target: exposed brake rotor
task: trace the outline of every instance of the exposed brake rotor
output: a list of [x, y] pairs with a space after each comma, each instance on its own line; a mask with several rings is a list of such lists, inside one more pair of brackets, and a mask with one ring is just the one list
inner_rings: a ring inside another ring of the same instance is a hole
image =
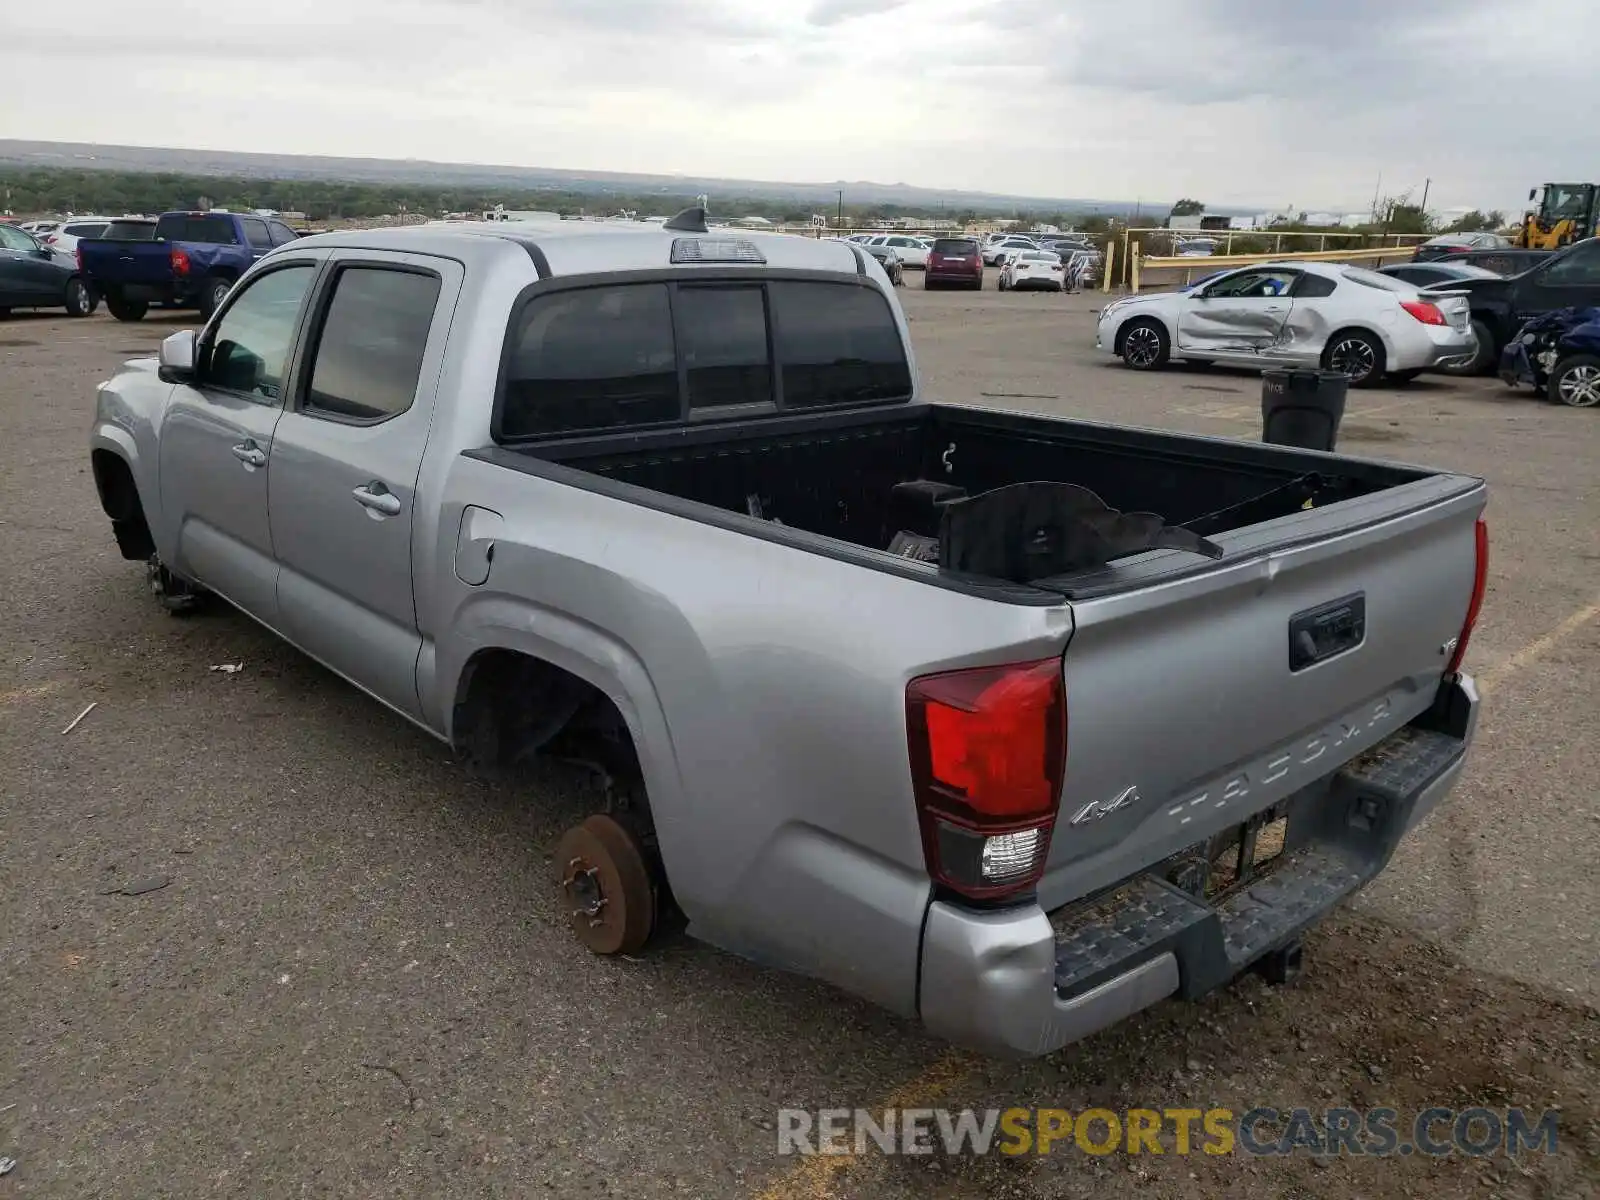
[[620, 821], [608, 815], [596, 813], [564, 835], [556, 852], [556, 874], [574, 934], [593, 952], [605, 955], [636, 952], [647, 942], [656, 922], [657, 901], [644, 855], [636, 838]]

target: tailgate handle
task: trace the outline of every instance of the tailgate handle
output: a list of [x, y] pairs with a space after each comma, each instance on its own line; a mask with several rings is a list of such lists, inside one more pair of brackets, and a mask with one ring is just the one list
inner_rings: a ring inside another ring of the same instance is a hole
[[1288, 629], [1290, 672], [1297, 672], [1360, 646], [1365, 638], [1366, 613], [1364, 593], [1356, 593], [1295, 614], [1290, 619]]

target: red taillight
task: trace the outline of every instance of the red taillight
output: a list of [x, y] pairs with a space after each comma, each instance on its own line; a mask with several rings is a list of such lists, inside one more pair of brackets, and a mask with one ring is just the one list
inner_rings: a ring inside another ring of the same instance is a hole
[[80, 245], [75, 250], [76, 267], [79, 272], [83, 273], [85, 269], [83, 251]]
[[1486, 521], [1481, 517], [1476, 521], [1475, 534], [1475, 569], [1472, 592], [1463, 625], [1446, 669], [1446, 675], [1453, 674], [1459, 670], [1466, 653], [1470, 639], [1481, 610], [1486, 588], [1489, 546]]
[[1442, 312], [1435, 304], [1425, 301], [1401, 301], [1401, 307], [1421, 323], [1426, 325], [1445, 326], [1447, 322]]
[[45, 246], [53, 245], [58, 239], [57, 235], [53, 234], [48, 234], [42, 239]]
[[908, 732], [913, 781], [928, 869], [935, 880], [969, 897], [992, 898], [1032, 887], [1043, 870], [1059, 801], [1066, 757], [1066, 707], [1061, 661], [1054, 659], [922, 676], [909, 682], [906, 693]]
[[170, 252], [171, 269], [175, 275], [186, 275], [190, 272], [191, 264], [187, 252], [179, 248], [173, 248]]

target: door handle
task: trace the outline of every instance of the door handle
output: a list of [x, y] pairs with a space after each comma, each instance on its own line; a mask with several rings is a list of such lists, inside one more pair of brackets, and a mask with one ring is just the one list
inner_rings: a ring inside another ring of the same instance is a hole
[[378, 481], [374, 481], [366, 485], [359, 486], [353, 489], [352, 496], [359, 503], [374, 513], [384, 516], [395, 516], [401, 512], [401, 500]]
[[1263, 311], [1269, 313], [1276, 313], [1284, 311], [1284, 306], [1275, 305], [1273, 306], [1265, 306]]
[[267, 454], [251, 440], [231, 447], [231, 452], [237, 459], [250, 468], [258, 468], [265, 465], [267, 460]]

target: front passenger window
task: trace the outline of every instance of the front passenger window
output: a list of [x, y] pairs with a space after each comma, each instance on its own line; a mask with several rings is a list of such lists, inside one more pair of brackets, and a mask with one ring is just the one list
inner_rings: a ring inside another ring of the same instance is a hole
[[0, 248], [14, 251], [20, 253], [31, 253], [39, 248], [38, 243], [26, 232], [4, 223], [0, 223]]
[[266, 273], [250, 282], [228, 306], [211, 335], [203, 377], [206, 384], [248, 396], [260, 402], [279, 402], [287, 355], [302, 303], [316, 268], [305, 263]]

